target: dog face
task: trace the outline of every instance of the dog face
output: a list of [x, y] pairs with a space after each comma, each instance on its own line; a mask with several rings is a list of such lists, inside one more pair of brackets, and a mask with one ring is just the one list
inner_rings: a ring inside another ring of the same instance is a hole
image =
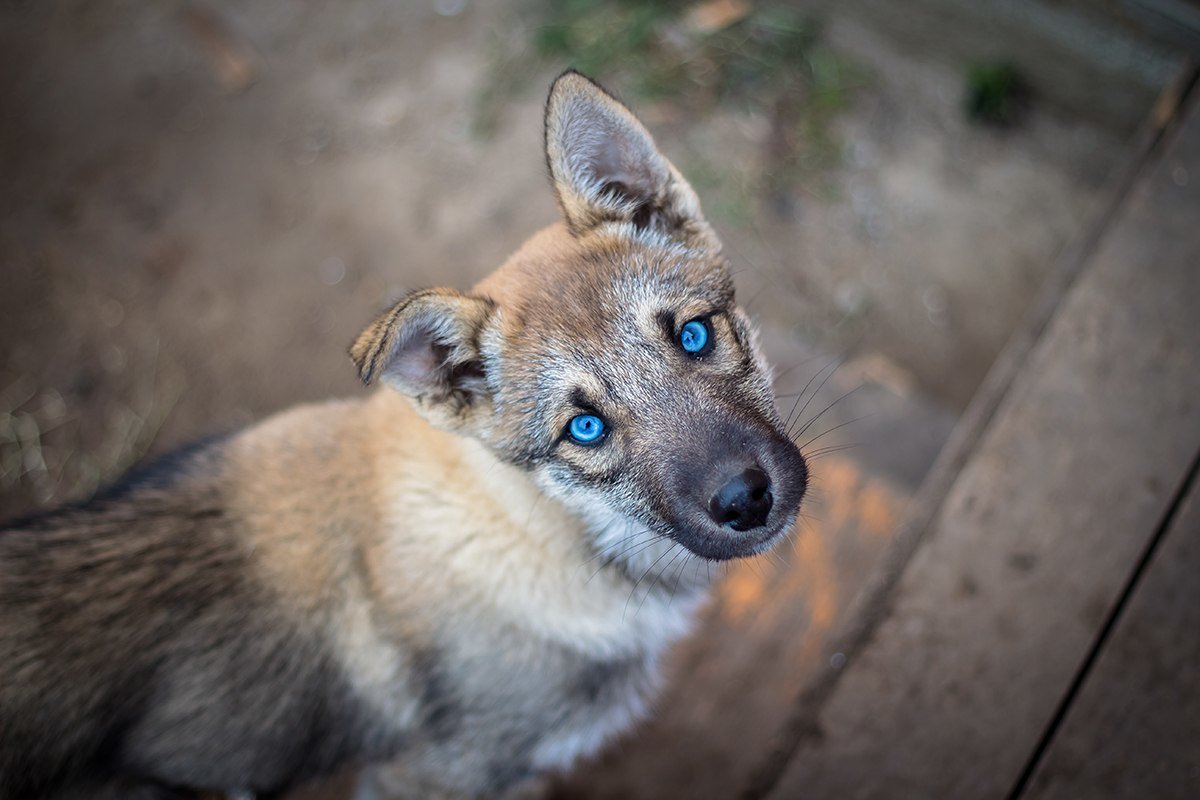
[[732, 279], [715, 234], [702, 217], [694, 191], [656, 148], [649, 134], [625, 107], [583, 76], [569, 72], [555, 82], [545, 111], [547, 160], [564, 221], [538, 234], [469, 294], [432, 289], [407, 296], [370, 326], [350, 351], [365, 382], [377, 378], [412, 397], [417, 408], [434, 424], [480, 439], [500, 457], [529, 471], [542, 489], [582, 515], [597, 538], [616, 522], [639, 526], [678, 543], [703, 559], [722, 560], [762, 552], [791, 527], [807, 485], [805, 460], [788, 437], [775, 408], [769, 372], [749, 321], [736, 306]]

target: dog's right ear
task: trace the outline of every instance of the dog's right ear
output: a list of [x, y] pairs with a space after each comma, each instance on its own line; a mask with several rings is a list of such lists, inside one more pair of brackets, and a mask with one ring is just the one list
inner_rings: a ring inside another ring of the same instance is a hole
[[449, 289], [428, 289], [407, 295], [365, 329], [351, 346], [350, 354], [364, 383], [369, 384], [376, 380], [418, 400], [420, 406], [449, 405], [456, 412], [487, 395], [488, 388], [479, 339], [484, 326], [494, 311], [494, 304], [489, 299], [465, 295]]

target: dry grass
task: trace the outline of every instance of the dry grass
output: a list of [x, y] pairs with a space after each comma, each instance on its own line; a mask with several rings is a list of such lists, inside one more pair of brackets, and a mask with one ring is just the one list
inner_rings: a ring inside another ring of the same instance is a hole
[[[177, 372], [160, 369], [160, 359], [156, 342], [126, 399], [109, 399], [99, 408], [89, 408], [86, 414], [53, 389], [41, 390], [32, 379], [24, 375], [0, 391], [0, 493], [28, 493], [41, 505], [87, 497], [125, 471], [146, 454], [182, 393], [183, 383]], [[98, 418], [104, 420], [98, 429], [86, 424]]]

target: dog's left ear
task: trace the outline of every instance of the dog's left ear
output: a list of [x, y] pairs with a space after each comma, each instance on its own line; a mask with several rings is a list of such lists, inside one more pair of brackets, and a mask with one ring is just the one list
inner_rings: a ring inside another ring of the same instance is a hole
[[551, 87], [545, 114], [545, 136], [546, 156], [558, 201], [570, 230], [577, 235], [608, 221], [629, 222], [640, 228], [652, 228], [688, 241], [707, 232], [696, 194], [669, 161], [658, 150], [649, 132], [624, 105], [582, 74], [570, 70], [559, 77]]
[[394, 389], [415, 399], [423, 409], [457, 413], [487, 395], [488, 389], [480, 340], [483, 329], [494, 310], [494, 304], [486, 298], [470, 296], [448, 289], [430, 289], [410, 293], [379, 317], [362, 332], [351, 347], [350, 354], [365, 384], [378, 380]]

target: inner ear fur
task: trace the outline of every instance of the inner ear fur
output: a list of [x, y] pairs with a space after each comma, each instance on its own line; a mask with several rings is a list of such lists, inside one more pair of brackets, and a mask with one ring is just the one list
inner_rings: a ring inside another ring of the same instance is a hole
[[608, 221], [629, 222], [640, 228], [649, 228], [690, 239], [706, 228], [695, 193], [670, 162], [660, 153], [648, 131], [625, 106], [594, 82], [579, 73], [568, 70], [553, 83], [546, 106], [545, 123], [546, 157], [558, 202], [570, 230], [577, 235]]
[[349, 350], [363, 383], [379, 381], [405, 394], [424, 401], [435, 402], [453, 401], [468, 404], [488, 391], [479, 338], [495, 307], [490, 299], [466, 295], [450, 289], [428, 289], [410, 293], [371, 323], [358, 337]]

